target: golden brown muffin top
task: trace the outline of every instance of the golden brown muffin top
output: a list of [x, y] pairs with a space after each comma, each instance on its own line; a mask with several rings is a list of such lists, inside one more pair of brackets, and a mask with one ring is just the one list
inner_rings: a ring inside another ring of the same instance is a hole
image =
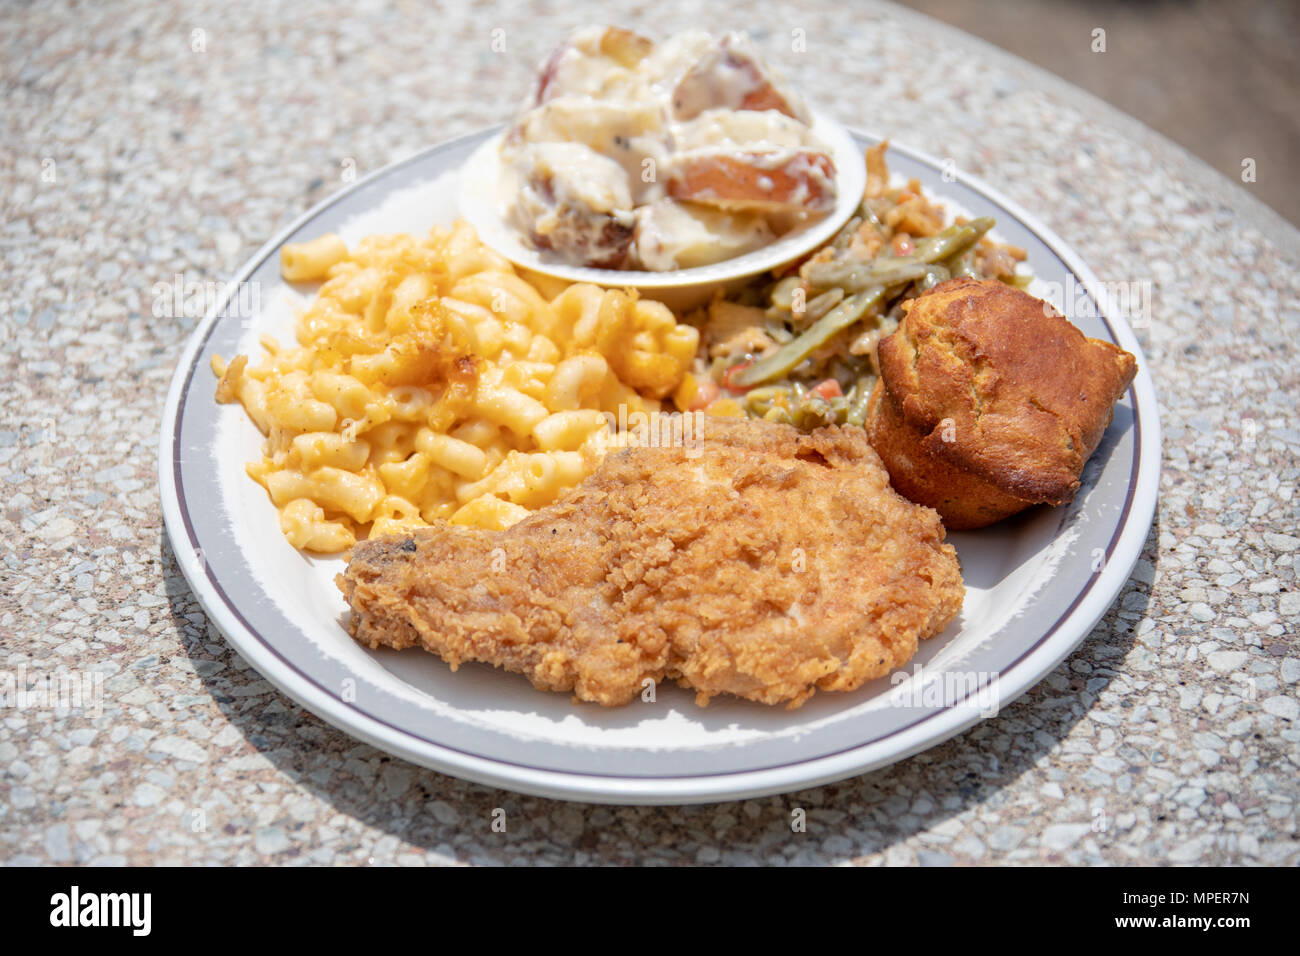
[[1073, 498], [1084, 463], [1096, 447], [1112, 417], [1112, 408], [1137, 373], [1135, 357], [1114, 345], [1087, 337], [1045, 302], [998, 280], [952, 279], [903, 304], [904, 317], [897, 331], [880, 342], [878, 355], [884, 387], [909, 424], [925, 433], [924, 450], [1028, 501], [1061, 504]]

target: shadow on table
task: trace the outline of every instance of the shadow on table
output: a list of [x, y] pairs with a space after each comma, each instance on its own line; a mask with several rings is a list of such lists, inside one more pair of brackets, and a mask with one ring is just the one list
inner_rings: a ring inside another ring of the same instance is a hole
[[[1105, 690], [1135, 642], [1135, 628], [1149, 604], [1149, 585], [1130, 577], [1113, 606], [1073, 654], [1042, 681], [996, 715], [937, 746], [891, 766], [837, 783], [782, 795], [723, 803], [674, 807], [601, 806], [532, 797], [466, 782], [409, 763], [347, 736], [275, 691], [249, 692], [260, 675], [243, 665], [229, 645], [187, 635], [187, 649], [208, 692], [250, 745], [290, 779], [338, 811], [421, 850], [434, 851], [444, 858], [487, 864], [524, 863], [543, 858], [551, 862], [617, 863], [744, 862], [827, 864], [887, 851], [922, 830], [940, 836], [915, 858], [922, 863], [947, 863], [947, 849], [968, 857], [958, 844], [972, 834], [967, 826], [951, 847], [943, 835], [945, 821], [982, 806], [998, 810], [1004, 799], [1004, 787], [1030, 771], [1071, 732]], [[982, 835], [987, 860], [1017, 846], [1016, 824], [1026, 822], [1039, 808], [1030, 806], [998, 813], [998, 825]], [[167, 577], [170, 607], [179, 627], [194, 626], [198, 603], [179, 573]], [[1155, 563], [1158, 519], [1144, 546], [1143, 558]], [[315, 847], [310, 840], [268, 860], [286, 861]], [[176, 567], [168, 538], [160, 543], [163, 566]], [[277, 821], [290, 834], [306, 825], [289, 820]], [[802, 815], [807, 830], [795, 833], [791, 823]], [[240, 825], [225, 825], [226, 837], [238, 837]], [[494, 832], [493, 821], [504, 818], [507, 832]], [[1138, 617], [1131, 622], [1117, 616], [1119, 607]], [[349, 860], [344, 846], [335, 859]]]

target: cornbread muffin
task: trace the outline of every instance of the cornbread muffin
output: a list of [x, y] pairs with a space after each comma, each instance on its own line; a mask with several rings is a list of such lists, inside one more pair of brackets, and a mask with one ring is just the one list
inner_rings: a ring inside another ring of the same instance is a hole
[[1073, 499], [1083, 467], [1112, 420], [1113, 406], [1137, 374], [1135, 357], [1110, 343], [1088, 338], [1048, 304], [1000, 281], [960, 278], [947, 281], [903, 304], [904, 317], [898, 329], [879, 344], [880, 377], [869, 402], [867, 426], [870, 440], [889, 471], [894, 488], [913, 501], [935, 508], [951, 530], [984, 527], [1036, 503], [1063, 504]]

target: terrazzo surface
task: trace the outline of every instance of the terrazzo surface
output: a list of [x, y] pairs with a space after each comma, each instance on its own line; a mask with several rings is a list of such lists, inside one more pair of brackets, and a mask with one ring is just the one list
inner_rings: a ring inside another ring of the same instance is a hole
[[[419, 863], [1296, 864], [1300, 756], [1297, 537], [1300, 236], [1234, 184], [1109, 107], [990, 47], [894, 7], [773, 3], [762, 19], [684, 3], [607, 3], [588, 16], [568, 4], [442, 9], [407, 3], [187, 4], [5, 5], [2, 10], [0, 301], [0, 678], [35, 680], [64, 668], [102, 676], [103, 715], [10, 703], [0, 711], [0, 858], [10, 863]], [[342, 185], [349, 160], [361, 173], [506, 116], [540, 55], [571, 26], [595, 17], [663, 35], [686, 26], [747, 27], [809, 96], [840, 119], [945, 158], [1011, 196], [1075, 246], [1103, 280], [1150, 280], [1154, 309], [1139, 333], [1159, 393], [1165, 441], [1159, 512], [1140, 562], [1117, 602], [1068, 661], [994, 718], [903, 763], [837, 784], [775, 797], [700, 807], [610, 808], [518, 796], [428, 772], [353, 740], [292, 703], [238, 658], [207, 620], [176, 566], [160, 518], [155, 452], [165, 391], [193, 321], [154, 316], [154, 287], [175, 277], [222, 280], [281, 226]], [[791, 832], [792, 811], [806, 810], [806, 832]]]

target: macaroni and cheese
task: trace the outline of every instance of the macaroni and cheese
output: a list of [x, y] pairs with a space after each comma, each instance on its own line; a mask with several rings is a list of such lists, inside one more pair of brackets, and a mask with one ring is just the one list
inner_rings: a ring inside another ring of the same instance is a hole
[[246, 467], [279, 509], [281, 530], [296, 548], [327, 553], [348, 549], [361, 535], [394, 533], [440, 521], [502, 530], [555, 499], [589, 475], [614, 439], [606, 425], [612, 415], [657, 412], [666, 398], [683, 407], [693, 399], [695, 384], [688, 372], [698, 344], [698, 331], [677, 321], [668, 307], [625, 291], [527, 281], [506, 260], [480, 243], [471, 227], [460, 221], [450, 229], [435, 228], [425, 240], [406, 235], [366, 236], [351, 250], [334, 234], [282, 249], [281, 266], [286, 280], [323, 282], [315, 299], [299, 316], [295, 347], [261, 336], [265, 357], [253, 364], [246, 355], [213, 359], [218, 402], [240, 402], [266, 438], [262, 458]]

